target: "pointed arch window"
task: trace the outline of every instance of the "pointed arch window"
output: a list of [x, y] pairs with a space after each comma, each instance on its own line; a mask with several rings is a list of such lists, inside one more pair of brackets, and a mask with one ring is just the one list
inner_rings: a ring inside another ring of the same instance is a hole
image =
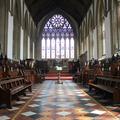
[[42, 45], [41, 43], [42, 47], [41, 46], [42, 50], [42, 59], [59, 59], [74, 58], [74, 35], [73, 30], [71, 26], [67, 20], [67, 19], [63, 17], [63, 16], [59, 14], [55, 14], [55, 15], [51, 17], [45, 25], [43, 30], [42, 33]]

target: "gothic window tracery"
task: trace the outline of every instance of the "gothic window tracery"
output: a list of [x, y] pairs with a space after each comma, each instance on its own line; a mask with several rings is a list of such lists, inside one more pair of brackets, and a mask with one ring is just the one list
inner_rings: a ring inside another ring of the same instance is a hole
[[67, 19], [63, 17], [63, 16], [59, 14], [55, 14], [55, 15], [51, 17], [45, 25], [42, 33], [42, 59], [59, 59], [74, 58], [74, 35], [73, 30], [71, 26], [67, 20]]

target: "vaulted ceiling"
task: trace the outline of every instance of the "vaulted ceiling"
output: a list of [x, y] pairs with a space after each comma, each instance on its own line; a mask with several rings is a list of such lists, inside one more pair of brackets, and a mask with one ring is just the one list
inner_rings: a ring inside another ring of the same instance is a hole
[[37, 25], [41, 19], [45, 16], [50, 12], [51, 12], [57, 8], [59, 8], [66, 12], [68, 14], [72, 16], [76, 21], [79, 25], [80, 25], [80, 24], [87, 12], [87, 11], [89, 8], [92, 2], [92, 0], [25, 0], [27, 6], [29, 10], [31, 15], [32, 15], [33, 19], [36, 24]]

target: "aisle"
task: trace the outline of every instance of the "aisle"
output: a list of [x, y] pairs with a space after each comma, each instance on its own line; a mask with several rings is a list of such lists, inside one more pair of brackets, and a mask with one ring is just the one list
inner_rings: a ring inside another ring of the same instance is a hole
[[33, 88], [33, 92], [32, 94], [30, 93], [25, 97], [21, 97], [21, 101], [15, 102], [13, 106], [13, 109], [9, 110], [4, 109], [0, 109], [0, 120], [46, 120], [117, 120], [117, 117], [120, 116], [118, 113], [114, 114], [108, 111], [102, 106], [95, 101], [89, 96], [81, 89], [75, 84], [71, 81], [64, 81], [64, 83], [62, 84], [55, 84], [55, 81], [46, 81], [42, 84], [37, 85]]

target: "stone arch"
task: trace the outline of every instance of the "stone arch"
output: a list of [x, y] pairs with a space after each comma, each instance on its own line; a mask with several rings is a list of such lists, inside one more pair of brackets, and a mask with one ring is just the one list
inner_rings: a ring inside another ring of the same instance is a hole
[[[72, 16], [71, 16], [64, 11], [60, 9], [55, 9], [55, 10], [47, 14], [41, 21], [38, 25], [39, 26], [41, 26], [39, 30], [37, 31], [40, 33], [42, 30], [44, 26], [49, 19], [50, 18], [55, 14], [60, 14], [68, 20], [68, 21], [71, 25], [73, 29], [75, 35], [75, 39], [77, 39], [79, 35], [78, 34], [78, 24], [77, 23]], [[42, 24], [41, 25], [41, 23], [42, 23]], [[39, 34], [39, 35], [40, 35], [41, 34]]]
[[[66, 18], [71, 25], [73, 29], [74, 33], [75, 45], [76, 50], [75, 53], [75, 58], [77, 58], [77, 54], [78, 56], [77, 51], [80, 51], [78, 50], [77, 49], [79, 44], [78, 43], [79, 41], [78, 36], [79, 38], [78, 29], [78, 25], [76, 21], [68, 14], [64, 11], [60, 9], [55, 9], [55, 10], [49, 13], [44, 17], [43, 18], [39, 23], [38, 26], [37, 39], [38, 37], [37, 41], [37, 45], [41, 45], [41, 42], [40, 42], [42, 38], [42, 34], [41, 34], [43, 29], [45, 25], [49, 19], [50, 18], [54, 15], [57, 14], [59, 14]], [[37, 46], [37, 52], [38, 50], [41, 51], [41, 47], [39, 46]], [[42, 57], [37, 58], [39, 59]]]

